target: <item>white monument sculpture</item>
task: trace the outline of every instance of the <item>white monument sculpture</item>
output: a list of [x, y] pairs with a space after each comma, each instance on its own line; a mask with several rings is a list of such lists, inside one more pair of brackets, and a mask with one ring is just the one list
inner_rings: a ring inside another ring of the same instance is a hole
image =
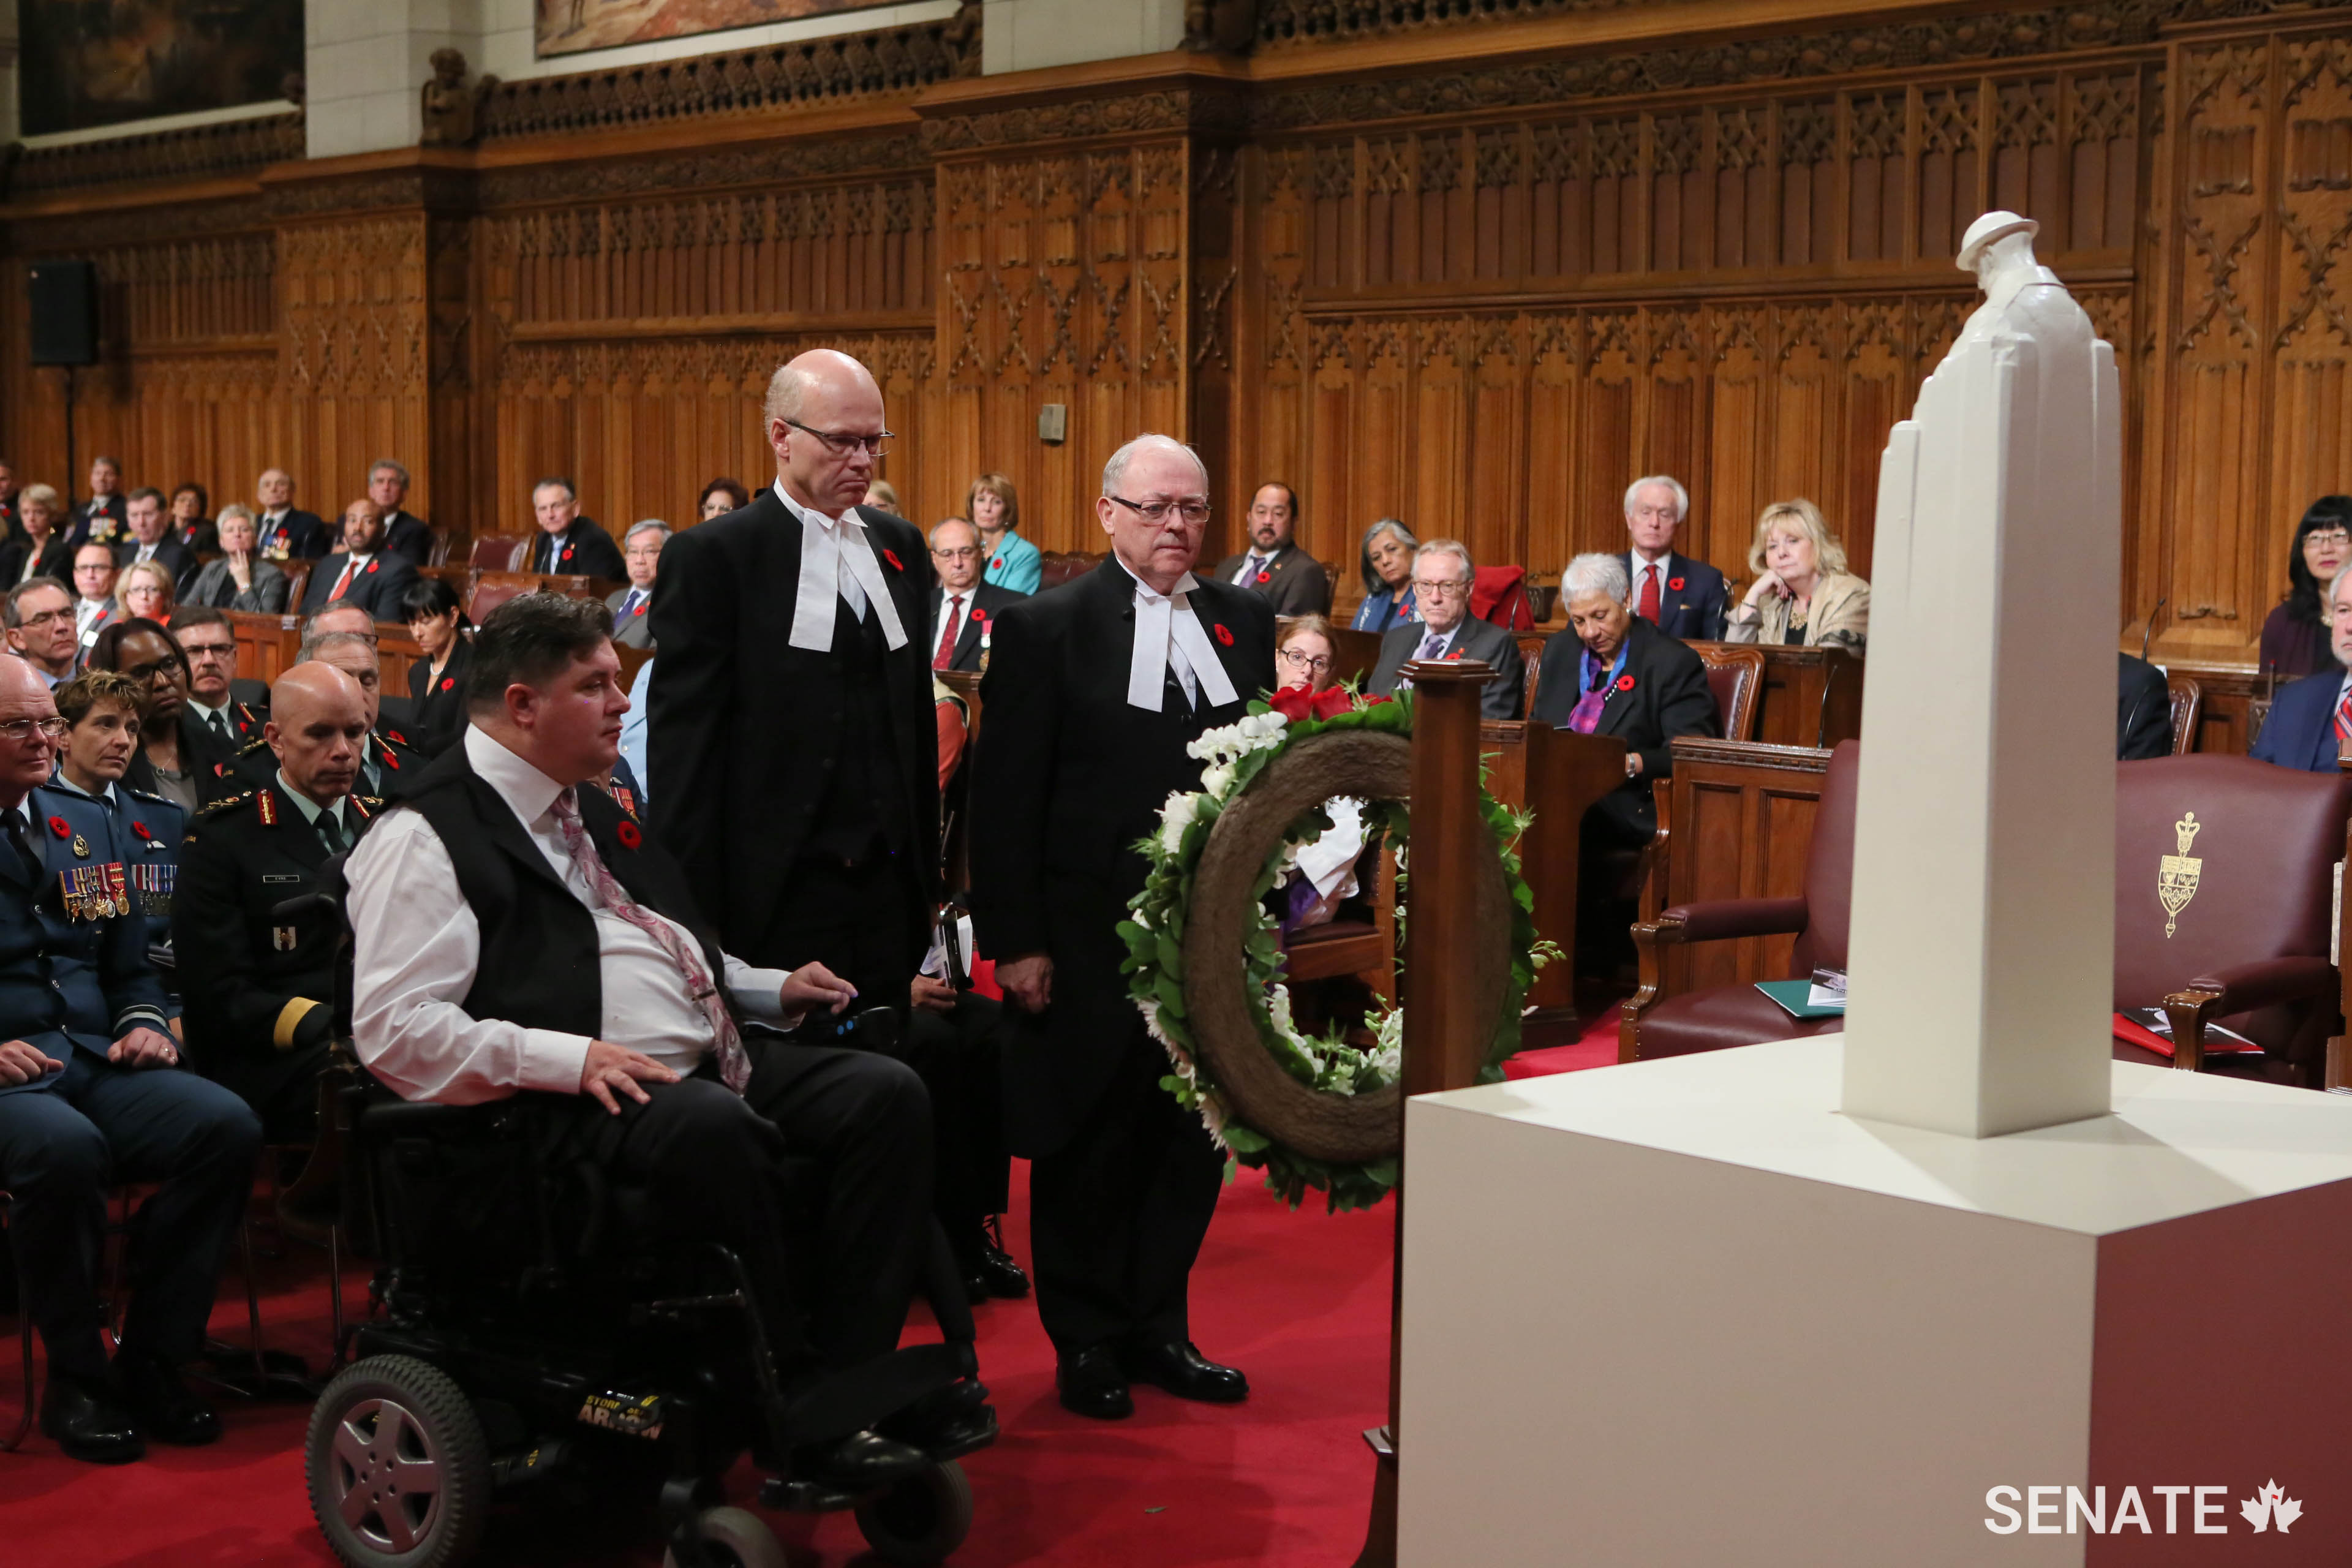
[[1980, 1137], [2100, 1115], [2108, 1110], [2112, 1004], [2115, 657], [2120, 554], [2121, 414], [2115, 356], [2055, 275], [2033, 258], [2034, 221], [1997, 210], [1970, 225], [1958, 258], [1987, 296], [1922, 390], [1913, 416], [1895, 426], [1883, 457], [1873, 574], [1873, 618], [1857, 805], [1843, 1105], [1853, 1115]]

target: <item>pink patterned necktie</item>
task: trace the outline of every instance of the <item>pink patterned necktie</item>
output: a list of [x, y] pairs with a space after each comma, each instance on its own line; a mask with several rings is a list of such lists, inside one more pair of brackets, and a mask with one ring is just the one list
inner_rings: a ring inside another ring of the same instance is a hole
[[677, 928], [635, 903], [610, 873], [585, 831], [573, 788], [560, 793], [553, 808], [566, 847], [608, 910], [621, 919], [651, 936], [677, 964], [687, 982], [692, 997], [702, 1007], [713, 1028], [721, 1077], [728, 1088], [740, 1096], [751, 1074], [748, 1057], [733, 1021], [693, 942], [683, 937]]

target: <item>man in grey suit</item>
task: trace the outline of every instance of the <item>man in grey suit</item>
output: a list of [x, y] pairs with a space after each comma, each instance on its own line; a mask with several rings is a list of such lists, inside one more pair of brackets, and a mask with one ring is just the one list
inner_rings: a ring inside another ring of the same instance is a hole
[[1287, 484], [1274, 480], [1257, 488], [1247, 519], [1251, 547], [1219, 563], [1214, 574], [1216, 580], [1246, 588], [1267, 599], [1277, 616], [1328, 615], [1334, 594], [1330, 576], [1318, 561], [1294, 541], [1297, 510], [1296, 493]]
[[1368, 687], [1376, 695], [1391, 695], [1400, 688], [1402, 665], [1412, 659], [1473, 659], [1486, 662], [1497, 671], [1482, 690], [1482, 716], [1500, 721], [1520, 718], [1525, 690], [1524, 662], [1512, 633], [1468, 614], [1475, 565], [1465, 545], [1443, 538], [1420, 544], [1414, 558], [1412, 584], [1421, 622], [1394, 626], [1385, 634]]
[[657, 570], [658, 559], [673, 531], [660, 520], [646, 519], [628, 528], [624, 540], [624, 560], [630, 585], [609, 595], [604, 603], [612, 613], [612, 638], [616, 644], [635, 648], [653, 647], [648, 613]]

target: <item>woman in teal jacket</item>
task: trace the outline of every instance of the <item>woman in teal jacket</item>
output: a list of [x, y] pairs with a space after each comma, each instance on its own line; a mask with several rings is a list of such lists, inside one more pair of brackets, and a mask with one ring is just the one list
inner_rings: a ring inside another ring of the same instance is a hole
[[968, 490], [966, 515], [979, 531], [987, 561], [983, 582], [1025, 595], [1038, 593], [1042, 578], [1042, 552], [1018, 533], [1018, 499], [1011, 479], [992, 471], [976, 479]]

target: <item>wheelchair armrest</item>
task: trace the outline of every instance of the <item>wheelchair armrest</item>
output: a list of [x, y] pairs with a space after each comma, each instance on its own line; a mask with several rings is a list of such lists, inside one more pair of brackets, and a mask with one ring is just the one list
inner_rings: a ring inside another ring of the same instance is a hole
[[368, 1104], [359, 1118], [358, 1128], [368, 1139], [416, 1138], [469, 1140], [503, 1131], [511, 1105], [506, 1100], [463, 1106], [390, 1099]]

